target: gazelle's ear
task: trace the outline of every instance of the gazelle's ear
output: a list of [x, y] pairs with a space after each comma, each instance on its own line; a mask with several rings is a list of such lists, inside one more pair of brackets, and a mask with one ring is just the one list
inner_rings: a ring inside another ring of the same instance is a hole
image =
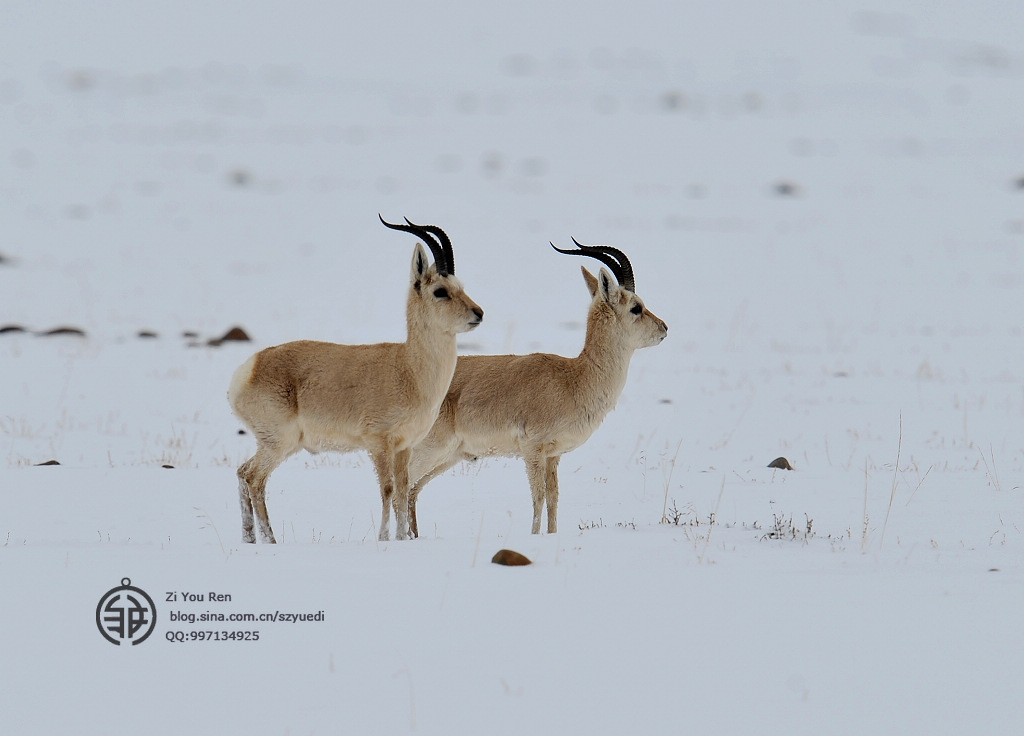
[[613, 296], [620, 287], [615, 279], [607, 269], [601, 267], [597, 280], [597, 291], [607, 303], [613, 304]]
[[430, 267], [430, 262], [422, 245], [418, 242], [415, 247], [412, 262], [410, 280], [414, 288], [418, 291], [420, 283]]
[[596, 277], [588, 271], [585, 267], [581, 266], [581, 270], [588, 289], [592, 298], [596, 295], [598, 288], [598, 282]]

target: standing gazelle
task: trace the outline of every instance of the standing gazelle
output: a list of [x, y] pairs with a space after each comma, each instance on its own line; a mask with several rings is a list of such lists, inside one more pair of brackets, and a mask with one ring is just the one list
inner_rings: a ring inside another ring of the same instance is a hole
[[351, 345], [309, 341], [291, 342], [257, 352], [238, 368], [232, 378], [227, 396], [233, 409], [257, 440], [256, 454], [237, 469], [244, 542], [255, 543], [254, 510], [262, 542], [275, 543], [266, 508], [265, 489], [268, 476], [288, 457], [305, 448], [308, 452], [368, 450], [380, 484], [382, 511], [379, 539], [389, 540], [390, 510], [394, 504], [398, 539], [408, 537], [409, 483], [408, 466], [411, 448], [425, 437], [436, 418], [455, 369], [457, 355], [456, 334], [475, 328], [482, 321], [483, 311], [465, 292], [455, 273], [451, 242], [442, 230], [434, 226], [394, 225], [381, 220], [385, 226], [417, 235], [431, 249], [435, 261], [431, 265], [421, 244], [415, 245], [407, 303], [407, 342]]
[[540, 533], [542, 511], [547, 506], [547, 533], [557, 532], [558, 466], [561, 455], [585, 443], [616, 404], [625, 384], [629, 362], [636, 349], [659, 344], [667, 334], [667, 324], [648, 310], [634, 292], [633, 267], [622, 252], [609, 246], [586, 246], [574, 241], [578, 250], [562, 250], [552, 245], [560, 253], [592, 257], [609, 266], [616, 279], [603, 267], [596, 278], [584, 267], [583, 276], [592, 297], [584, 345], [578, 358], [539, 353], [525, 355], [461, 356], [437, 420], [425, 440], [414, 449], [410, 465], [410, 478], [415, 482], [410, 492], [410, 520], [412, 536], [418, 536], [416, 501], [425, 484], [460, 461], [491, 455], [524, 458], [533, 502], [532, 533]]

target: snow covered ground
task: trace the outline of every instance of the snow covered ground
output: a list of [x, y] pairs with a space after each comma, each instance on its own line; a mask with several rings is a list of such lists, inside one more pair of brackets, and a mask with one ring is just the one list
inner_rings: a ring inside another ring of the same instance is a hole
[[[1021, 727], [1024, 584], [1024, 64], [1022, 4], [673, 2], [492, 4], [160, 3], [146, 2], [0, 4], [0, 324], [0, 337], [0, 716], [6, 733], [422, 733], [1016, 733]], [[588, 297], [575, 260], [553, 253], [547, 241], [611, 243], [631, 256], [639, 295], [670, 327], [665, 343], [636, 353], [621, 402], [588, 444], [562, 459], [560, 533], [531, 537], [529, 494], [521, 461], [494, 459], [455, 468], [424, 492], [418, 541], [377, 543], [377, 485], [366, 456], [296, 456], [271, 476], [268, 503], [279, 546], [242, 545], [234, 470], [254, 450], [224, 400], [230, 374], [254, 349], [301, 337], [354, 343], [402, 339], [411, 238], [381, 228], [376, 214], [442, 225], [453, 238], [460, 277], [487, 317], [462, 343], [463, 353], [579, 351]], [[154, 633], [139, 646], [113, 646], [97, 631], [97, 604], [126, 578], [155, 599]], [[311, 613], [309, 621], [216, 622], [222, 614]], [[535, 560], [528, 568], [492, 566], [490, 555], [507, 546]], [[238, 324], [254, 341], [205, 345]], [[34, 333], [77, 327], [85, 336]], [[765, 467], [784, 455], [794, 471]]]

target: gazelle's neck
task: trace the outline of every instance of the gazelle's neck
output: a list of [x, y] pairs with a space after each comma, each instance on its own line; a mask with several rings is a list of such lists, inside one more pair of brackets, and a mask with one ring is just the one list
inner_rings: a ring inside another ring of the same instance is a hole
[[419, 384], [426, 393], [444, 395], [454, 373], [457, 357], [456, 336], [426, 323], [410, 304], [407, 314], [407, 337], [405, 345], [406, 359]]
[[576, 361], [580, 368], [585, 385], [592, 387], [594, 392], [606, 396], [614, 404], [625, 385], [630, 360], [634, 351], [619, 332], [617, 323], [613, 315], [606, 313], [602, 308], [592, 309], [588, 317], [587, 330], [584, 345]]

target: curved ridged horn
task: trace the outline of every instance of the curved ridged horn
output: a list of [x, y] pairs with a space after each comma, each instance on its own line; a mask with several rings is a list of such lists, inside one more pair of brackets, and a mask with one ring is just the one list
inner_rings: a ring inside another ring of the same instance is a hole
[[430, 231], [423, 227], [414, 225], [410, 223], [406, 225], [400, 224], [393, 224], [384, 220], [382, 216], [378, 214], [380, 220], [387, 228], [408, 232], [419, 237], [432, 252], [438, 272], [442, 275], [449, 273], [448, 268], [448, 257], [443, 246], [431, 236]]
[[635, 280], [631, 264], [623, 252], [611, 246], [603, 245], [590, 246], [582, 244], [572, 238], [573, 242], [578, 246], [578, 250], [561, 249], [551, 243], [552, 247], [560, 253], [572, 255], [588, 256], [600, 261], [609, 267], [621, 287], [635, 294]]
[[406, 217], [405, 220], [411, 227], [419, 228], [436, 236], [438, 239], [445, 253], [447, 274], [455, 276], [454, 256], [451, 242], [448, 236], [440, 227], [432, 225], [417, 225], [413, 223]]

